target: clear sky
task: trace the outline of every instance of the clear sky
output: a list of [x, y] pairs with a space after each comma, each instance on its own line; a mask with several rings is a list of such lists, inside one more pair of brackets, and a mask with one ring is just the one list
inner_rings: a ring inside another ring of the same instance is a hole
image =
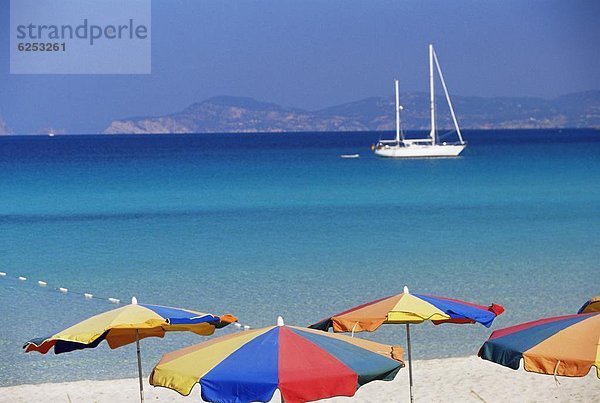
[[393, 78], [400, 78], [402, 91], [427, 91], [427, 44], [434, 43], [451, 93], [456, 95], [553, 97], [567, 93], [600, 88], [600, 0], [543, 1], [419, 0], [412, 1], [344, 0], [297, 1], [275, 0], [253, 1], [153, 0], [152, 5], [152, 74], [146, 75], [9, 75], [9, 1], [0, 0], [0, 114], [16, 132], [34, 132], [46, 127], [65, 128], [71, 131], [102, 131], [113, 119], [175, 112], [194, 102], [216, 95], [248, 96], [285, 105], [313, 109], [373, 96], [393, 95]]

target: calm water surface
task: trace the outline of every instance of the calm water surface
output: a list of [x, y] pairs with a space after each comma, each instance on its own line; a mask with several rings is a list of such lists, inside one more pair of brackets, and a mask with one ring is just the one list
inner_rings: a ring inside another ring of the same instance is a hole
[[[0, 137], [0, 270], [8, 274], [0, 280], [0, 385], [83, 379], [102, 379], [136, 375], [135, 350], [131, 345], [111, 352], [105, 344], [96, 349], [60, 355], [23, 354], [21, 346], [27, 339], [51, 334], [87, 317], [115, 307], [102, 300], [86, 300], [76, 293], [60, 294], [55, 287], [128, 300], [134, 295], [142, 302], [187, 307], [209, 312], [236, 314], [242, 323], [257, 327], [274, 324], [278, 314], [290, 324], [309, 325], [325, 316], [369, 300], [400, 292], [405, 284], [416, 292], [439, 294], [485, 304], [495, 302], [504, 305], [508, 311], [495, 322], [493, 329], [544, 316], [574, 313], [585, 300], [600, 292], [600, 137], [599, 131], [508, 131], [466, 132], [469, 145], [461, 158], [434, 160], [389, 160], [372, 157], [368, 149], [379, 133], [243, 135]], [[423, 325], [413, 327], [414, 358], [473, 355], [491, 331], [477, 325]], [[144, 367], [148, 373], [163, 353], [204, 340], [196, 335], [172, 334], [161, 340], [146, 339], [142, 343]], [[402, 326], [386, 326], [366, 338], [405, 345]], [[340, 159], [343, 153], [361, 153], [360, 159]], [[37, 279], [49, 282], [46, 288], [36, 287]]]

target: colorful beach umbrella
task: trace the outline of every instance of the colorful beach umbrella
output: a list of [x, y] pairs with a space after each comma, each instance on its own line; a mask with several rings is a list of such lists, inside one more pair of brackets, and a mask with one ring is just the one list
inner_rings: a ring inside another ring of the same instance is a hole
[[409, 371], [410, 397], [414, 402], [413, 390], [410, 324], [416, 324], [431, 320], [434, 324], [451, 323], [463, 324], [468, 323], [479, 323], [489, 328], [494, 319], [504, 311], [503, 307], [499, 305], [482, 306], [454, 299], [424, 294], [410, 294], [408, 287], [404, 287], [404, 292], [393, 296], [387, 297], [364, 304], [324, 319], [308, 327], [325, 331], [332, 327], [335, 332], [351, 332], [374, 331], [384, 324], [406, 324]]
[[104, 339], [112, 350], [113, 349], [135, 342], [137, 348], [138, 372], [140, 383], [140, 397], [143, 402], [143, 387], [141, 365], [141, 358], [139, 340], [148, 337], [163, 337], [167, 331], [188, 331], [201, 335], [212, 335], [216, 329], [237, 321], [235, 317], [230, 315], [218, 316], [185, 309], [146, 304], [138, 304], [134, 296], [131, 304], [106, 312], [96, 315], [51, 336], [31, 339], [23, 345], [25, 352], [35, 351], [45, 354], [53, 347], [55, 355], [76, 350], [97, 347]]
[[589, 300], [579, 309], [578, 313], [587, 313], [600, 312], [600, 296], [595, 296]]
[[376, 380], [392, 380], [403, 365], [401, 358], [402, 348], [349, 337], [321, 332], [309, 329], [284, 325], [280, 317], [276, 326], [227, 335], [164, 355], [150, 375], [150, 384], [170, 388], [186, 396], [190, 394], [195, 384], [199, 383], [203, 400], [211, 402], [266, 402], [271, 400], [276, 389], [279, 389], [283, 400], [287, 402], [307, 402], [335, 396], [353, 396], [358, 388], [368, 382]]
[[574, 377], [581, 377], [588, 374], [592, 366], [596, 367], [597, 375], [600, 379], [600, 313], [594, 312], [541, 319], [494, 331], [479, 351], [478, 355], [483, 359], [517, 370], [522, 358], [524, 370], [544, 374]]

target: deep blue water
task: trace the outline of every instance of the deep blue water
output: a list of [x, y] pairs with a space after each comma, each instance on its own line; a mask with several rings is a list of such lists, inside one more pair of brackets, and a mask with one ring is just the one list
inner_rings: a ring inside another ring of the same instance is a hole
[[[219, 135], [0, 137], [0, 270], [8, 274], [0, 280], [0, 385], [92, 378], [136, 376], [135, 351], [131, 345], [111, 352], [107, 347], [56, 356], [23, 353], [19, 347], [29, 338], [51, 334], [89, 316], [114, 307], [103, 300], [85, 300], [79, 293], [58, 294], [56, 287], [126, 300], [135, 295], [142, 302], [185, 307], [216, 313], [232, 313], [252, 327], [274, 324], [278, 314], [290, 324], [306, 325], [362, 302], [400, 292], [406, 283], [413, 291], [465, 299], [482, 304], [494, 302], [504, 305], [508, 311], [496, 321], [494, 328], [551, 315], [574, 313], [585, 300], [600, 291], [600, 132], [592, 130], [472, 132], [465, 132], [469, 145], [461, 158], [434, 160], [389, 160], [372, 157], [368, 146], [377, 140], [379, 133], [325, 133]], [[413, 326], [413, 357], [428, 358], [474, 354], [491, 331], [480, 326], [434, 325]], [[147, 373], [163, 353], [204, 339], [197, 336], [176, 333], [161, 340], [143, 340], [144, 367]], [[401, 326], [387, 326], [366, 338], [405, 345]], [[343, 153], [361, 153], [360, 159], [340, 159]], [[37, 279], [49, 282], [46, 288], [36, 286]]]

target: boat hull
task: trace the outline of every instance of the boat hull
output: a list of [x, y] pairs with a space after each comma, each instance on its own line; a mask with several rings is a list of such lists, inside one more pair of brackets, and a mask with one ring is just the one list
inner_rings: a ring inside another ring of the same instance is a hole
[[435, 145], [423, 145], [395, 146], [397, 145], [379, 147], [374, 150], [375, 154], [381, 157], [392, 158], [442, 158], [457, 157], [465, 148], [467, 144], [437, 144]]

